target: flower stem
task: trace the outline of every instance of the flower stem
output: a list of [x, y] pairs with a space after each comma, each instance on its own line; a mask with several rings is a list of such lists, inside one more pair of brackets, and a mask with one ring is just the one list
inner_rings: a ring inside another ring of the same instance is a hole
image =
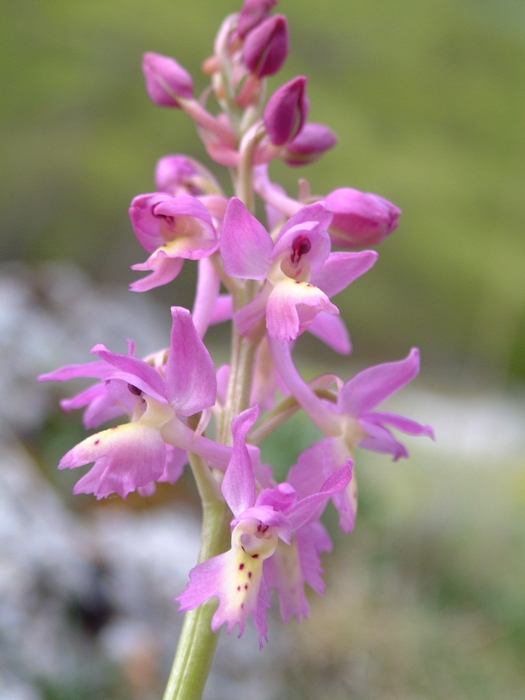
[[[202, 696], [212, 661], [219, 633], [211, 632], [211, 620], [217, 604], [212, 600], [197, 608], [186, 612], [177, 651], [164, 695], [162, 700], [199, 700]], [[229, 523], [231, 515], [225, 501], [203, 503], [203, 518], [201, 548], [199, 554], [199, 563], [226, 550], [230, 539]]]
[[[163, 700], [200, 700], [202, 696], [212, 661], [218, 637], [211, 629], [211, 620], [217, 606], [216, 601], [212, 600], [186, 613], [177, 650]], [[189, 459], [203, 502], [203, 517], [201, 546], [198, 559], [199, 563], [226, 551], [229, 545], [231, 512], [222, 498], [219, 489], [215, 490], [209, 480], [214, 477], [201, 457], [190, 452]], [[227, 402], [219, 424], [218, 439], [224, 444], [231, 443], [231, 420], [248, 406], [253, 374], [256, 346], [254, 341], [241, 336], [233, 329], [231, 368]], [[216, 472], [218, 486], [221, 474]]]

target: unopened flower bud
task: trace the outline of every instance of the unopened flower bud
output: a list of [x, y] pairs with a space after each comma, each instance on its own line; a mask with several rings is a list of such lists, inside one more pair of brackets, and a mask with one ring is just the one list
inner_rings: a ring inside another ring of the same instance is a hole
[[194, 159], [182, 154], [173, 154], [162, 157], [157, 163], [155, 171], [155, 183], [157, 192], [167, 192], [174, 195], [187, 194], [196, 196], [212, 192], [220, 192], [220, 187], [212, 174], [204, 166]]
[[242, 39], [255, 27], [267, 17], [271, 9], [279, 0], [245, 0], [242, 8], [240, 12], [236, 33]]
[[243, 49], [243, 61], [251, 73], [255, 73], [259, 79], [274, 74], [280, 70], [287, 56], [289, 49], [289, 35], [287, 21], [285, 15], [275, 15], [261, 23], [247, 35]]
[[269, 99], [265, 109], [263, 118], [265, 127], [271, 142], [275, 145], [282, 145], [294, 139], [297, 134], [301, 131], [309, 109], [309, 103], [305, 91], [307, 80], [305, 76], [298, 76], [279, 88]]
[[298, 166], [311, 163], [318, 159], [323, 153], [334, 146], [337, 142], [337, 138], [333, 131], [323, 124], [311, 123], [307, 123], [300, 132], [291, 142], [287, 144], [286, 149], [282, 157], [287, 164], [293, 166]]
[[177, 97], [190, 99], [193, 95], [193, 82], [190, 74], [172, 58], [154, 53], [148, 52], [143, 55], [142, 67], [145, 78], [147, 91], [151, 100], [159, 106], [180, 107]]
[[397, 227], [401, 210], [392, 203], [376, 194], [363, 192], [350, 188], [339, 188], [329, 193], [323, 200], [334, 210], [334, 216], [329, 231], [333, 244], [352, 247], [362, 247], [379, 243], [392, 231]]

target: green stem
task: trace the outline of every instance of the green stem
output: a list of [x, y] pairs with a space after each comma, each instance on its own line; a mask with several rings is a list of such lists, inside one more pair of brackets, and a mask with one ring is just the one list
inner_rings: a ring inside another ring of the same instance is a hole
[[[217, 606], [216, 601], [212, 600], [186, 613], [177, 650], [163, 700], [199, 700], [202, 696], [211, 665], [218, 637], [211, 629], [211, 620]], [[195, 454], [189, 453], [189, 459], [203, 503], [203, 515], [202, 534], [199, 563], [227, 550], [230, 542], [230, 527], [231, 513], [223, 499], [218, 486], [221, 474], [214, 474], [203, 460]], [[248, 406], [250, 390], [252, 384], [256, 345], [254, 341], [239, 335], [234, 328], [232, 343], [232, 358], [227, 403], [219, 424], [218, 439], [225, 444], [231, 443], [231, 419]]]
[[[217, 606], [216, 602], [211, 600], [197, 608], [186, 612], [177, 651], [164, 695], [162, 700], [199, 700], [202, 696], [212, 661], [219, 633], [213, 633], [211, 629], [211, 620]], [[199, 554], [199, 563], [227, 550], [230, 537], [229, 530], [230, 512], [224, 500], [216, 501], [211, 500], [203, 505], [203, 518], [201, 548]]]

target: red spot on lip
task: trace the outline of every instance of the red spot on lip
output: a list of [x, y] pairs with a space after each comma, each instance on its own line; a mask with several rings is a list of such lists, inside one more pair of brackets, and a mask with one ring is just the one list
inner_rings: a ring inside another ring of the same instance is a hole
[[95, 439], [94, 445], [98, 445], [100, 442], [100, 441], [98, 438], [96, 441]]
[[250, 572], [252, 571], [248, 572], [248, 578], [251, 578], [252, 576], [252, 572]]
[[239, 570], [243, 570], [244, 568], [244, 563], [241, 563], [239, 566]]
[[304, 235], [299, 235], [293, 240], [292, 245], [291, 263], [297, 264], [300, 260], [302, 256], [308, 253], [311, 249], [311, 243], [308, 237]]
[[141, 396], [143, 392], [137, 387], [129, 383], [128, 384], [128, 389], [132, 394], [137, 396]]
[[258, 558], [259, 556], [258, 552], [257, 554], [252, 555], [252, 558]]

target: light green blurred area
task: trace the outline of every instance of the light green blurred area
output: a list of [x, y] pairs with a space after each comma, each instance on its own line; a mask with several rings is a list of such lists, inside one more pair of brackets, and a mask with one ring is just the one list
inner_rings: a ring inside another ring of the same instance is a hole
[[[309, 76], [310, 119], [328, 123], [339, 135], [339, 145], [315, 165], [294, 170], [275, 163], [271, 173], [294, 193], [298, 177], [308, 177], [316, 194], [344, 185], [379, 193], [403, 208], [400, 227], [381, 247], [378, 265], [337, 300], [354, 337], [356, 358], [363, 362], [404, 356], [410, 345], [420, 345], [428, 367], [480, 368], [499, 383], [525, 375], [525, 244], [524, 240], [525, 162], [525, 9], [521, 3], [474, 0], [373, 0], [366, 3], [336, 0], [283, 0], [279, 9], [288, 15], [291, 29], [291, 52], [283, 73], [271, 80], [272, 87], [300, 72]], [[215, 31], [224, 14], [238, 9], [236, 2], [140, 0], [132, 4], [116, 0], [109, 2], [36, 0], [4, 4], [0, 41], [2, 61], [2, 217], [1, 254], [3, 258], [68, 258], [76, 261], [100, 279], [134, 280], [127, 266], [145, 257], [132, 232], [126, 211], [132, 196], [153, 189], [152, 174], [156, 159], [169, 152], [186, 152], [209, 163], [192, 125], [180, 111], [155, 108], [146, 97], [140, 67], [141, 54], [147, 49], [174, 56], [194, 74], [198, 91], [207, 85], [199, 64], [210, 52]], [[187, 273], [173, 288], [156, 294], [189, 304]]]
[[[525, 3], [508, 0], [281, 0], [278, 9], [289, 17], [292, 49], [283, 73], [269, 82], [273, 88], [300, 72], [309, 76], [310, 120], [327, 123], [339, 136], [339, 145], [315, 165], [295, 170], [273, 163], [270, 174], [294, 194], [299, 176], [309, 179], [315, 194], [347, 185], [383, 195], [404, 209], [399, 228], [380, 246], [378, 264], [336, 299], [354, 342], [354, 366], [404, 357], [411, 346], [420, 346], [423, 360], [422, 383], [472, 390], [479, 376], [496, 388], [513, 387], [525, 378]], [[327, 556], [327, 597], [314, 601], [311, 621], [289, 627], [298, 655], [286, 661], [284, 698], [382, 700], [521, 700], [525, 695], [525, 457], [482, 459], [443, 452], [438, 446], [434, 451], [410, 442], [412, 459], [392, 466], [386, 457], [359, 453], [360, 513], [354, 535], [336, 538], [337, 556]], [[238, 10], [238, 2], [159, 0], [98, 0], [24, 0], [3, 4], [0, 31], [2, 80], [0, 203], [2, 211], [1, 258], [31, 261], [61, 258], [75, 261], [99, 280], [127, 284], [137, 277], [128, 266], [146, 258], [130, 227], [126, 209], [134, 195], [152, 190], [155, 160], [168, 153], [183, 152], [210, 163], [190, 121], [179, 111], [156, 108], [147, 98], [140, 69], [141, 54], [147, 50], [172, 55], [194, 75], [198, 91], [207, 85], [199, 64], [210, 54], [214, 35], [224, 14]], [[285, 470], [314, 437], [309, 423], [298, 416], [265, 446], [264, 458]], [[193, 276], [188, 266], [171, 288], [152, 292], [170, 303], [192, 304]], [[314, 341], [308, 347], [322, 357], [324, 371], [333, 371], [337, 359]], [[410, 415], [426, 423], [426, 415]]]

